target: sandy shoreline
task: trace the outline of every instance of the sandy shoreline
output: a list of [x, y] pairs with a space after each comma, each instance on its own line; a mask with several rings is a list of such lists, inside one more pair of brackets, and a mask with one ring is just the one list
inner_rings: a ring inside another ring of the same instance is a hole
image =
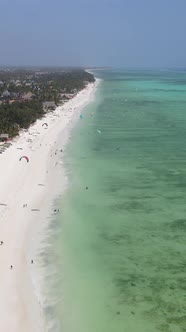
[[[47, 114], [43, 119], [37, 121], [29, 130], [22, 133], [19, 138], [14, 140], [13, 145], [0, 155], [0, 241], [5, 242], [0, 247], [0, 329], [4, 332], [18, 332], [25, 331], [29, 332], [46, 330], [44, 319], [42, 319], [43, 311], [43, 304], [38, 292], [37, 285], [42, 281], [34, 279], [34, 269], [39, 269], [37, 261], [38, 244], [41, 240], [42, 232], [46, 227], [52, 213], [53, 201], [65, 188], [66, 184], [64, 170], [61, 159], [62, 159], [64, 147], [68, 140], [71, 128], [79, 117], [81, 109], [93, 98], [98, 82], [97, 80], [95, 84], [89, 84], [87, 88], [81, 91], [74, 99], [59, 107], [52, 113]], [[30, 160], [28, 164], [25, 159], [19, 160], [22, 155], [28, 156]], [[44, 122], [47, 122], [48, 128], [42, 126]], [[35, 264], [30, 264], [33, 258]], [[24, 203], [28, 206], [23, 207]]]

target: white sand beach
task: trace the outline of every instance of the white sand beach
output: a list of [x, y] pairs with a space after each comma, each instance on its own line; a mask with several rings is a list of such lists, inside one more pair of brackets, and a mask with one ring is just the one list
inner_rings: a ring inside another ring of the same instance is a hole
[[[0, 241], [4, 241], [0, 246], [0, 331], [7, 332], [25, 332], [46, 331], [45, 323], [43, 317], [43, 309], [32, 276], [32, 269], [35, 269], [37, 265], [37, 250], [40, 233], [46, 226], [52, 211], [54, 198], [65, 188], [66, 184], [61, 158], [62, 159], [65, 145], [70, 135], [70, 131], [75, 122], [79, 118], [81, 110], [93, 97], [97, 82], [94, 84], [90, 84], [73, 99], [58, 108], [53, 112], [46, 115], [45, 118], [39, 120], [31, 127], [26, 131], [22, 132], [19, 137], [14, 140], [9, 148], [0, 155]], [[29, 162], [25, 159], [19, 160], [21, 156], [28, 156]], [[46, 122], [48, 126], [42, 126]], [[31, 261], [33, 258], [33, 265]]]

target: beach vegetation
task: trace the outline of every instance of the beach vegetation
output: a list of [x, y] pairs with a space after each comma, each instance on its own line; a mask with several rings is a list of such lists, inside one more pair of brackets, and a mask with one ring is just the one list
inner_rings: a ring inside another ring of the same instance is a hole
[[62, 104], [67, 100], [72, 98], [89, 83], [95, 81], [94, 76], [82, 69], [53, 69], [48, 68], [40, 70], [22, 69], [0, 70], [0, 133], [7, 133], [11, 138], [18, 134], [20, 129], [26, 129], [38, 119], [45, 115], [46, 107], [43, 106], [52, 102], [56, 106]]
[[42, 103], [37, 100], [32, 100], [23, 103], [21, 102], [16, 102], [13, 104], [8, 104], [8, 103], [0, 105], [0, 133], [7, 132], [11, 138], [12, 137], [18, 134], [19, 130], [20, 129], [26, 129], [32, 124], [39, 118], [41, 118], [44, 114], [43, 108], [42, 107]]

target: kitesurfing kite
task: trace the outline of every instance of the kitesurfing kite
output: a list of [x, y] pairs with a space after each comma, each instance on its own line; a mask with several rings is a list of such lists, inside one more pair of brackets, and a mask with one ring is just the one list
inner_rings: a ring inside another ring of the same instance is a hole
[[27, 163], [29, 162], [29, 158], [27, 156], [23, 156], [18, 160], [21, 161], [22, 159], [26, 159]]
[[43, 123], [42, 127], [45, 126], [45, 128], [49, 126], [48, 125], [47, 123]]

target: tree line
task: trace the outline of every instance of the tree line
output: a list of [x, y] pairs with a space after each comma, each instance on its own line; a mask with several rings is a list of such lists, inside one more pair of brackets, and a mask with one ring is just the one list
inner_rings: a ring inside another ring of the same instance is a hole
[[[56, 105], [60, 102], [61, 92], [68, 93], [77, 92], [81, 90], [86, 86], [87, 82], [94, 82], [95, 80], [94, 76], [81, 69], [76, 69], [78, 70], [49, 72], [39, 75], [31, 71], [28, 72], [23, 70], [19, 71], [13, 71], [12, 74], [9, 72], [1, 74], [0, 71], [0, 80], [5, 82], [9, 92], [17, 92], [21, 93], [29, 91], [35, 94], [31, 101], [16, 101], [10, 104], [8, 99], [0, 105], [0, 133], [8, 133], [11, 138], [18, 134], [20, 129], [26, 129], [38, 119], [45, 115], [45, 111], [44, 113], [42, 102], [47, 101], [54, 101]], [[19, 86], [15, 88], [12, 79], [24, 79], [28, 73], [33, 76], [32, 80], [35, 84], [28, 89], [28, 86], [25, 90], [23, 85]], [[4, 89], [1, 87], [0, 92]], [[38, 84], [36, 89], [36, 83]]]
[[42, 103], [36, 100], [30, 100], [32, 101], [22, 102], [16, 102], [13, 104], [9, 104], [7, 103], [0, 106], [0, 133], [8, 133], [10, 137], [14, 137], [18, 134], [20, 129], [26, 129], [32, 124], [39, 118], [41, 118], [44, 114]]

